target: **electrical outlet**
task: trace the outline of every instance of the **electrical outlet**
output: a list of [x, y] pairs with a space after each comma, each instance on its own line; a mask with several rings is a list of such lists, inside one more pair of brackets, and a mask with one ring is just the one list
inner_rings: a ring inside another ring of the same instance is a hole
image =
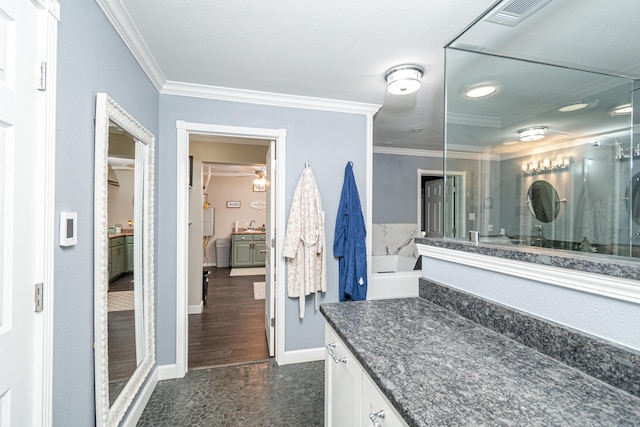
[[493, 230], [493, 226], [494, 225], [490, 224], [488, 226], [488, 232], [492, 232]]
[[469, 221], [473, 221], [477, 218], [474, 217], [476, 217], [475, 213], [469, 213], [469, 216], [468, 214]]

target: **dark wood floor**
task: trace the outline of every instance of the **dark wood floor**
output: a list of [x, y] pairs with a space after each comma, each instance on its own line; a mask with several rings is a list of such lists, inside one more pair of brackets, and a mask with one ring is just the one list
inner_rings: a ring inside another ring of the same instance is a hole
[[264, 324], [264, 308], [265, 300], [255, 300], [253, 294], [253, 282], [264, 281], [264, 275], [256, 276], [229, 276], [231, 269], [210, 267], [211, 274], [209, 280], [207, 303], [202, 313], [189, 315], [189, 369], [251, 362], [268, 359], [269, 357]]
[[[269, 359], [264, 323], [264, 300], [255, 300], [253, 294], [253, 282], [264, 281], [264, 275], [256, 276], [229, 276], [231, 269], [210, 267], [211, 274], [209, 280], [207, 303], [202, 313], [189, 315], [189, 369], [253, 362]], [[129, 377], [136, 368], [135, 346], [134, 311], [109, 312], [109, 371], [111, 381], [121, 380]], [[133, 290], [132, 278], [130, 274], [110, 283], [109, 292]]]
[[[134, 314], [133, 310], [125, 311], [112, 311], [108, 313], [108, 338], [109, 360], [109, 371], [110, 381], [119, 381], [129, 378], [137, 366], [136, 362], [135, 341]], [[129, 291], [133, 290], [133, 274], [127, 274], [109, 284], [109, 292]]]

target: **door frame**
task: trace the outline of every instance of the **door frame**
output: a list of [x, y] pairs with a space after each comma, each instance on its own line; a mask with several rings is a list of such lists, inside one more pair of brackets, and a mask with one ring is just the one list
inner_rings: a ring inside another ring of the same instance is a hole
[[[466, 223], [465, 219], [466, 213], [466, 171], [447, 171], [447, 176], [455, 176], [460, 178], [460, 187], [458, 193], [458, 200], [460, 208], [456, 218], [457, 229], [459, 232], [458, 237], [466, 235]], [[422, 178], [424, 176], [441, 176], [446, 178], [442, 169], [437, 170], [427, 169], [417, 169], [417, 223], [419, 228], [421, 229], [421, 215], [423, 207], [421, 202]]]
[[[274, 257], [278, 259], [282, 247], [286, 225], [283, 213], [285, 209], [286, 156], [286, 129], [270, 129], [187, 122], [178, 120], [176, 124], [177, 130], [176, 182], [177, 186], [176, 245], [176, 377], [183, 377], [188, 370], [188, 242], [188, 214], [189, 134], [206, 134], [229, 137], [266, 139], [275, 141], [276, 155], [276, 169], [278, 173], [278, 180], [276, 184], [276, 208], [275, 229], [280, 231], [276, 236], [276, 250]], [[285, 350], [284, 335], [285, 313], [284, 308], [286, 293], [283, 281], [285, 276], [284, 263], [278, 261], [275, 274], [280, 282], [276, 289], [275, 300], [276, 311], [275, 316], [275, 357], [277, 364], [281, 361]]]
[[37, 177], [42, 184], [42, 200], [40, 213], [42, 221], [40, 225], [42, 234], [40, 256], [42, 261], [40, 274], [43, 285], [43, 311], [38, 314], [37, 327], [33, 339], [36, 344], [36, 353], [34, 357], [35, 395], [33, 405], [36, 419], [42, 427], [53, 426], [53, 351], [54, 329], [54, 285], [56, 230], [57, 220], [55, 213], [55, 187], [57, 92], [58, 27], [60, 19], [60, 3], [56, 0], [33, 0], [31, 1], [39, 10], [40, 16], [38, 24], [40, 32], [40, 53], [41, 61], [46, 62], [45, 87], [42, 91], [42, 111], [34, 112], [34, 119], [41, 125], [42, 161], [40, 167], [33, 167]]

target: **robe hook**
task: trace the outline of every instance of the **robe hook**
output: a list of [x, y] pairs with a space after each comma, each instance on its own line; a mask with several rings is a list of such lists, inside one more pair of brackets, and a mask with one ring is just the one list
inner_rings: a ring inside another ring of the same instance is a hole
[[305, 164], [305, 168], [308, 168], [309, 166], [309, 161], [306, 161]]

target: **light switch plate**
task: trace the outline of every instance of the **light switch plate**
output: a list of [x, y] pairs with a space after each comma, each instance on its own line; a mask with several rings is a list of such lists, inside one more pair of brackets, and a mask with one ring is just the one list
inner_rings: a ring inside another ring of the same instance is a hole
[[77, 244], [77, 212], [60, 212], [60, 229], [59, 244], [64, 247], [68, 246], [72, 246]]
[[474, 217], [476, 217], [475, 213], [469, 213], [469, 221], [473, 221], [477, 218]]

